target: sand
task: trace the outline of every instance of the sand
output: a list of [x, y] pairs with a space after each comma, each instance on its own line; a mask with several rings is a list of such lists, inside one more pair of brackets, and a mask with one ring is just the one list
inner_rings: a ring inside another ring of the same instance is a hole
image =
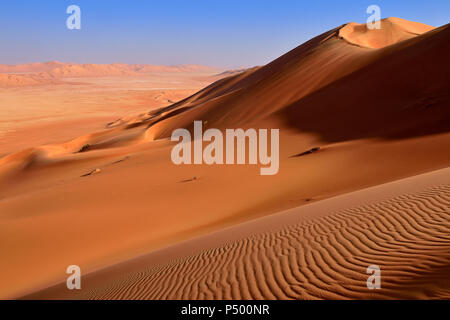
[[[450, 26], [436, 28], [391, 18], [383, 22], [384, 32], [370, 31], [354, 24], [344, 25], [318, 36], [265, 66], [234, 72], [177, 103], [163, 105], [107, 122], [92, 121], [93, 130], [63, 133], [69, 138], [15, 152], [8, 152], [0, 161], [0, 298], [17, 298], [34, 293], [40, 298], [280, 298], [448, 298], [448, 220], [448, 168], [450, 164], [449, 74], [442, 71], [448, 64]], [[168, 140], [173, 130], [182, 127], [192, 130], [193, 120], [203, 120], [208, 128], [280, 128], [280, 172], [274, 176], [260, 176], [258, 166], [175, 166], [169, 158], [173, 143]], [[72, 296], [59, 287], [41, 291], [65, 281], [67, 265], [78, 264], [87, 278], [86, 289]], [[367, 293], [365, 268], [374, 262], [382, 266], [386, 289]], [[83, 94], [88, 109], [109, 98], [105, 92]], [[76, 128], [90, 123], [80, 118]], [[195, 245], [184, 242], [199, 236]], [[34, 139], [27, 133], [22, 134], [24, 140]], [[51, 134], [59, 138], [57, 125]], [[318, 152], [304, 153], [319, 146]], [[186, 246], [180, 252], [173, 246]], [[213, 80], [217, 73], [205, 77]], [[291, 208], [292, 214], [282, 213]]]
[[[303, 206], [246, 223], [160, 250], [145, 256], [85, 276], [83, 291], [68, 291], [64, 284], [30, 295], [27, 299], [249, 299], [448, 299], [450, 295], [450, 274], [448, 267], [450, 260], [450, 223], [448, 216], [450, 205], [450, 168], [396, 181]], [[378, 265], [382, 271], [382, 288], [378, 290], [369, 290], [366, 285], [367, 278], [366, 269], [370, 265]]]
[[[171, 72], [165, 71], [125, 76], [103, 75], [84, 77], [54, 79], [52, 84], [41, 79], [36, 80], [38, 84], [18, 86], [6, 88], [0, 88], [0, 118], [0, 156], [28, 148], [50, 143], [63, 142], [86, 133], [105, 129], [108, 123], [127, 116], [135, 116], [153, 109], [170, 105], [175, 102], [191, 95], [214, 80], [209, 78], [217, 76], [216, 71], [189, 71]], [[0, 77], [16, 77], [16, 75], [0, 73]]]

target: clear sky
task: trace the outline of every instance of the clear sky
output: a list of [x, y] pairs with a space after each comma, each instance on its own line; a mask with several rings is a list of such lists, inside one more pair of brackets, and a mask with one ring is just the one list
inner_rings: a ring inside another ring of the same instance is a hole
[[[178, 64], [199, 64], [230, 68], [265, 64], [316, 35], [347, 22], [365, 22], [368, 16], [365, 9], [372, 4], [380, 5], [382, 18], [393, 16], [437, 26], [450, 22], [450, 0], [444, 0], [293, 0], [70, 0], [9, 0], [0, 2], [0, 64], [12, 64], [55, 60], [80, 63], [111, 63], [115, 62], [159, 64], [171, 65]], [[81, 8], [81, 30], [67, 30], [66, 25], [66, 8], [74, 3]]]

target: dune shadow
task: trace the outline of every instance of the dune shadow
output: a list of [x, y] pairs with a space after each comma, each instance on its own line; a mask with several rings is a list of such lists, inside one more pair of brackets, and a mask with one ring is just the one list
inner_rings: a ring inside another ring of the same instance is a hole
[[450, 50], [450, 24], [441, 30], [418, 41], [404, 41], [401, 46], [388, 48], [382, 57], [362, 68], [289, 105], [276, 113], [288, 126], [303, 132], [311, 132], [319, 135], [323, 140], [331, 143], [366, 138], [398, 139], [450, 132], [450, 73], [443, 71], [443, 67], [448, 65], [448, 54]]

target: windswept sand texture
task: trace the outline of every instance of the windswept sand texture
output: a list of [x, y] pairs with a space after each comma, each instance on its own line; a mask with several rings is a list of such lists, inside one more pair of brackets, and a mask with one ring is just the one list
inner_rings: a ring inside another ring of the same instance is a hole
[[61, 79], [66, 78], [87, 78], [92, 77], [96, 78], [101, 77], [122, 76], [133, 77], [155, 73], [209, 73], [216, 72], [217, 69], [209, 67], [197, 65], [161, 66], [155, 65], [139, 64], [133, 65], [117, 63], [113, 64], [83, 64], [65, 63], [57, 61], [52, 61], [44, 63], [34, 63], [18, 65], [0, 65], [0, 88], [4, 87], [8, 88], [13, 87], [30, 86], [34, 85], [62, 83]]
[[[31, 139], [40, 134], [38, 146], [14, 151], [14, 140], [7, 136], [0, 168], [0, 298], [16, 298], [34, 293], [40, 298], [309, 298], [449, 298], [449, 223], [450, 109], [450, 75], [449, 71], [450, 25], [437, 28], [390, 17], [382, 22], [382, 31], [365, 29], [365, 25], [348, 24], [319, 35], [265, 66], [234, 72], [177, 103], [146, 104], [157, 96], [120, 96], [120, 104], [125, 106], [136, 98], [144, 110], [131, 108], [124, 116], [102, 121], [79, 119], [60, 137], [57, 130], [35, 130], [21, 137]], [[168, 139], [176, 128], [192, 129], [193, 120], [203, 120], [204, 128], [280, 128], [280, 172], [273, 176], [260, 176], [259, 166], [241, 165], [237, 166], [174, 165], [169, 157], [174, 144]], [[65, 281], [67, 265], [78, 264], [87, 278], [83, 291], [72, 295], [59, 287], [41, 291]], [[365, 287], [366, 269], [371, 263], [382, 266], [383, 290], [370, 292]], [[108, 99], [108, 94], [95, 91], [72, 100], [88, 109]], [[222, 76], [216, 74], [202, 74], [195, 82]], [[211, 234], [193, 244], [179, 244], [206, 234]], [[17, 92], [5, 88], [13, 100]], [[279, 213], [292, 208], [292, 214]]]

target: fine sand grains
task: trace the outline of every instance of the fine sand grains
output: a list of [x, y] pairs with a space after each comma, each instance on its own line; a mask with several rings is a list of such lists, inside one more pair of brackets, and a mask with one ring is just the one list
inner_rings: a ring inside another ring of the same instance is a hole
[[[91, 299], [319, 299], [436, 298], [450, 298], [450, 190], [450, 183], [426, 188], [422, 191], [398, 196], [391, 199], [329, 213], [323, 217], [309, 219], [268, 232], [252, 235], [225, 245], [213, 248], [160, 265], [144, 267], [110, 281], [107, 285], [85, 291], [81, 297]], [[366, 268], [373, 264], [381, 266], [382, 288], [378, 290], [369, 290], [366, 286]]]

